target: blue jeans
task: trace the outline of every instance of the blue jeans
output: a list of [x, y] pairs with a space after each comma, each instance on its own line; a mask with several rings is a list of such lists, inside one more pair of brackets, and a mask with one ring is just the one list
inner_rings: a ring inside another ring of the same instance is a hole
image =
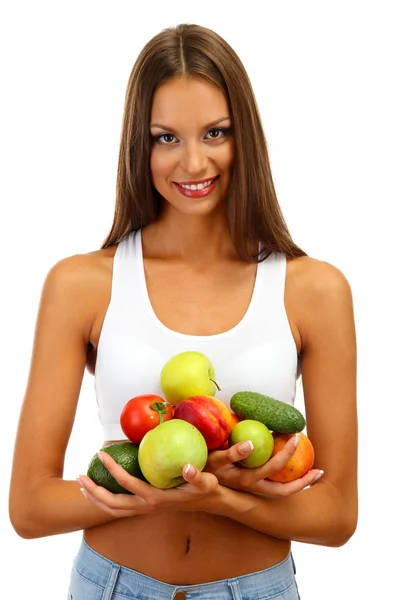
[[68, 600], [171, 600], [175, 598], [179, 600], [254, 600], [299, 600], [299, 596], [295, 576], [295, 568], [291, 554], [282, 562], [270, 568], [255, 573], [228, 579], [195, 585], [183, 586], [178, 586], [167, 584], [117, 564], [95, 552], [83, 540], [79, 551], [74, 561], [72, 570], [68, 595]]

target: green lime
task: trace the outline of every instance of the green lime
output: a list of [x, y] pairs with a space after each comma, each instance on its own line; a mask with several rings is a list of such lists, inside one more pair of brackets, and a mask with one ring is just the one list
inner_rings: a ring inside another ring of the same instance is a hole
[[244, 419], [236, 424], [233, 428], [228, 439], [228, 445], [231, 446], [238, 443], [249, 440], [253, 443], [254, 448], [250, 455], [238, 462], [244, 467], [251, 468], [258, 467], [266, 463], [270, 458], [272, 454], [274, 446], [274, 439], [269, 429], [262, 423], [256, 420]]
[[[115, 461], [131, 475], [144, 480], [138, 461], [138, 452], [139, 446], [129, 441], [121, 441], [112, 443], [102, 448], [101, 450], [108, 453]], [[101, 486], [114, 493], [132, 493], [121, 486], [105, 467], [98, 457], [96, 453], [91, 460], [88, 469], [87, 474], [96, 484]]]

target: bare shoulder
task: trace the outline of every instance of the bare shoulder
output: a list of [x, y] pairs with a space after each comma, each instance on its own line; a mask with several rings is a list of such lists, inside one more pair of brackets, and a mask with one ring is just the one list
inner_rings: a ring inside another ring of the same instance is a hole
[[100, 285], [112, 269], [112, 260], [114, 256], [116, 247], [115, 246], [102, 250], [97, 250], [83, 254], [75, 254], [61, 259], [51, 267], [47, 274], [45, 282], [45, 288], [57, 291], [60, 287], [65, 292], [71, 296], [77, 293], [89, 294], [95, 291], [92, 286]]
[[98, 250], [84, 254], [77, 254], [61, 259], [51, 267], [47, 274], [42, 290], [41, 306], [43, 310], [55, 312], [61, 314], [68, 314], [70, 319], [75, 318], [85, 330], [85, 338], [90, 341], [92, 328], [100, 307], [105, 304], [110, 295], [113, 259], [116, 246], [105, 249]]
[[83, 254], [77, 254], [63, 258], [53, 265], [49, 271], [46, 280], [54, 285], [61, 284], [59, 285], [67, 284], [86, 286], [89, 278], [89, 283], [93, 283], [92, 279], [100, 276], [106, 271], [112, 267], [112, 261], [116, 247], [109, 248], [98, 250]]
[[300, 333], [303, 347], [310, 331], [324, 331], [324, 325], [329, 321], [333, 324], [346, 321], [351, 324], [353, 317], [353, 306], [351, 286], [345, 274], [336, 266], [324, 261], [306, 256], [287, 260], [286, 299], [288, 309]]
[[337, 267], [327, 262], [306, 256], [288, 260], [287, 265], [287, 283], [288, 287], [301, 296], [305, 300], [313, 302], [325, 299], [337, 299], [351, 296], [351, 289], [349, 281], [341, 270]]

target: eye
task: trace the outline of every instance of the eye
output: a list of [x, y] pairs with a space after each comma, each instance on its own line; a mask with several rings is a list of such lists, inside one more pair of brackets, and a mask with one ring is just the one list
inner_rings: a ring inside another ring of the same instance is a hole
[[162, 134], [157, 136], [154, 136], [154, 139], [157, 143], [165, 145], [171, 145], [176, 138], [173, 134], [167, 133], [166, 134]]
[[214, 129], [210, 129], [207, 133], [207, 135], [211, 135], [209, 139], [217, 140], [222, 138], [231, 133], [231, 130], [226, 128], [212, 128]]
[[[213, 128], [208, 131], [206, 135], [207, 139], [218, 140], [222, 139], [228, 135], [232, 133], [232, 130], [227, 128]], [[171, 145], [176, 143], [177, 139], [175, 135], [170, 133], [165, 133], [159, 135], [153, 136], [154, 141], [161, 145]]]

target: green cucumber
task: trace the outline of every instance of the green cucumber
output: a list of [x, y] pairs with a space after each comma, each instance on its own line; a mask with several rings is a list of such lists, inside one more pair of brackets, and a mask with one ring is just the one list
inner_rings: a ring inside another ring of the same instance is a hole
[[297, 433], [304, 429], [306, 422], [302, 413], [296, 408], [286, 403], [256, 392], [242, 391], [234, 394], [230, 401], [230, 406], [233, 412], [241, 419], [250, 419], [260, 421], [272, 431], [279, 433]]

